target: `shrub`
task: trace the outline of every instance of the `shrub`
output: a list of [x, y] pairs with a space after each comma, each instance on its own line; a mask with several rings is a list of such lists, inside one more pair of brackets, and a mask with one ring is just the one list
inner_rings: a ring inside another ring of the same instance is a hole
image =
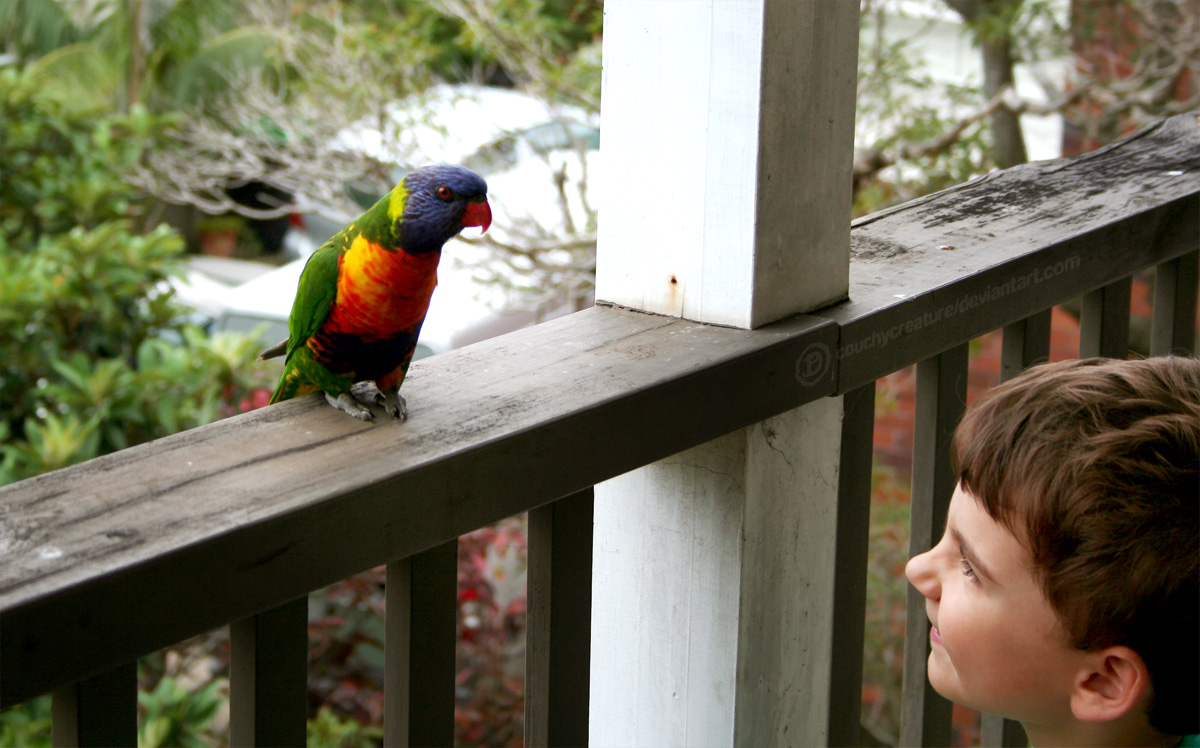
[[5, 178], [0, 181], [0, 394], [0, 484], [21, 479], [214, 420], [233, 411], [264, 380], [252, 364], [256, 351], [253, 339], [219, 335], [210, 337], [187, 322], [187, 312], [175, 302], [169, 281], [180, 273], [184, 241], [165, 225], [140, 234], [133, 223], [142, 214], [138, 194], [121, 179], [166, 124], [138, 108], [125, 115], [80, 111], [31, 81], [18, 68], [0, 69], [0, 147], [5, 155]]

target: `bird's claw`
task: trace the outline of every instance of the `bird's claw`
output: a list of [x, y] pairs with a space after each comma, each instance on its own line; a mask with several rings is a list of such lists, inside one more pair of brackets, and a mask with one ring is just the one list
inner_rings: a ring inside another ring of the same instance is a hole
[[364, 421], [371, 421], [375, 417], [371, 410], [363, 405], [349, 392], [343, 392], [335, 397], [325, 392], [325, 396], [330, 405], [349, 414], [358, 419]]
[[407, 408], [405, 399], [398, 394], [398, 388], [392, 388], [385, 390], [379, 390], [375, 396], [375, 402], [382, 405], [387, 413], [403, 422], [407, 420]]

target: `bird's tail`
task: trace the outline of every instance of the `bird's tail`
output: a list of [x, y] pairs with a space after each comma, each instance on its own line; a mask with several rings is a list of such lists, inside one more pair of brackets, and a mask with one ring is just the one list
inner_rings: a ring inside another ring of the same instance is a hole
[[287, 345], [290, 339], [285, 338], [284, 340], [266, 349], [259, 355], [258, 360], [263, 361], [286, 354]]
[[285, 371], [284, 375], [280, 379], [270, 399], [268, 404], [274, 404], [283, 400], [288, 399], [294, 395], [285, 394], [289, 384], [289, 376], [290, 372]]
[[285, 369], [269, 402], [271, 404], [306, 394], [315, 391], [316, 387], [303, 381], [300, 371], [294, 366], [289, 364]]

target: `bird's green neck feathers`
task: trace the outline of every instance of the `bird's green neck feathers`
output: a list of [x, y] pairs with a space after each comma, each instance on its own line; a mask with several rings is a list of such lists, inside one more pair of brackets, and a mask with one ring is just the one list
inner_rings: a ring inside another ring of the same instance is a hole
[[358, 233], [368, 240], [387, 248], [395, 247], [397, 242], [397, 227], [404, 210], [408, 193], [402, 180], [391, 192], [382, 198], [355, 222]]

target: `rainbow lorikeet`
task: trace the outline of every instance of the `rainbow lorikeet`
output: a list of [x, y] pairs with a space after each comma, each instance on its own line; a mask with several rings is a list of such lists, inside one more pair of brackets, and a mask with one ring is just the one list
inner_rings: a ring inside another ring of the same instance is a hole
[[356, 382], [373, 381], [377, 389], [372, 399], [395, 418], [407, 418], [406, 404], [398, 391], [406, 375], [437, 280], [436, 272], [443, 244], [466, 227], [478, 226], [486, 231], [492, 220], [485, 181], [475, 173], [457, 166], [437, 165], [415, 169], [375, 205], [316, 250], [304, 267], [290, 316], [288, 339], [263, 353], [262, 359], [286, 353], [285, 368], [270, 403], [321, 390], [330, 404], [362, 420], [372, 420], [373, 412], [350, 390]]

